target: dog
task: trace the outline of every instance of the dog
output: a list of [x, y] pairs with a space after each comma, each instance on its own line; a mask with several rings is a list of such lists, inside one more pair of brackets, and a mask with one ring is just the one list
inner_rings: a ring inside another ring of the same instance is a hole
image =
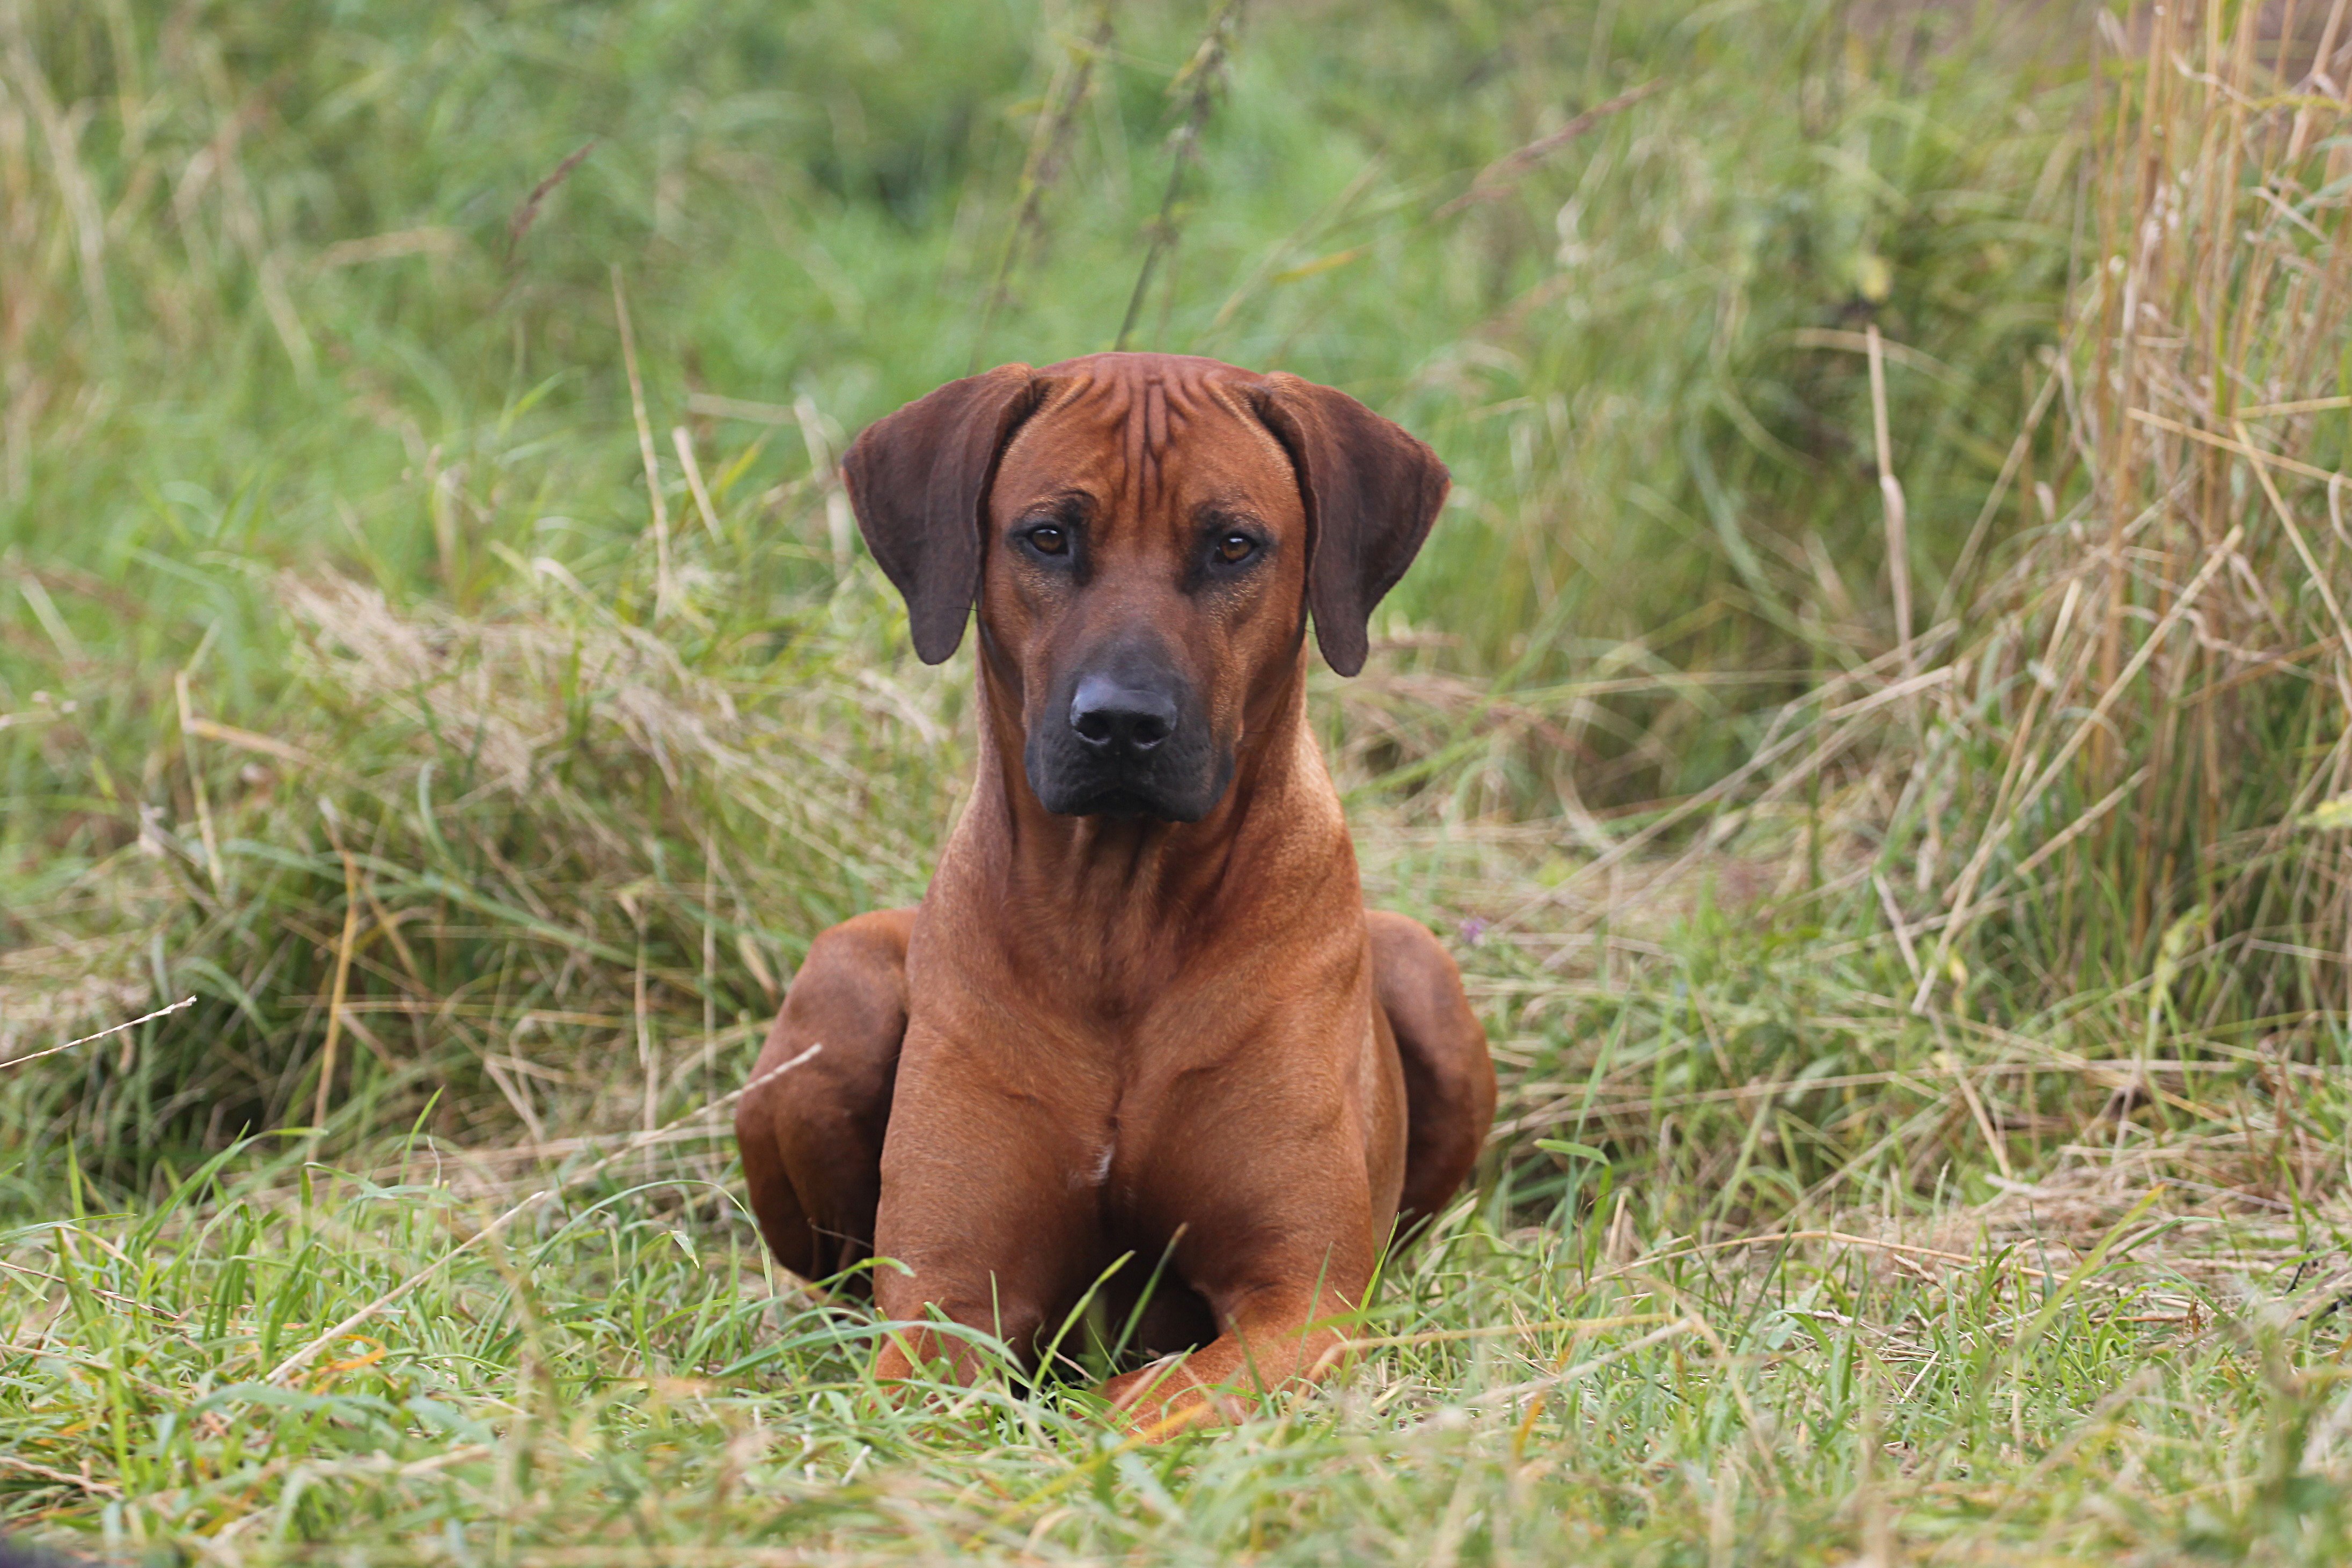
[[974, 1329], [1030, 1357], [1122, 1256], [1098, 1297], [1151, 1359], [1101, 1388], [1121, 1417], [1156, 1434], [1238, 1417], [1251, 1396], [1307, 1383], [1344, 1352], [1339, 1321], [1362, 1307], [1384, 1246], [1433, 1215], [1465, 1184], [1492, 1122], [1496, 1087], [1485, 1037], [1449, 953], [1416, 921], [1366, 909], [1341, 803], [1307, 722], [1306, 630], [1342, 676], [1363, 667], [1370, 614], [1414, 558], [1448, 493], [1448, 470], [1423, 442], [1334, 389], [1192, 356], [1106, 353], [1038, 369], [1012, 364], [947, 384], [863, 431], [842, 473], [870, 552], [905, 601], [915, 653], [934, 665], [951, 656], [977, 604], [979, 774], [920, 906], [861, 914], [814, 939], [739, 1103], [736, 1125], [754, 1216], [778, 1261], [808, 1279], [838, 1275], [870, 1258], [874, 1304], [899, 1327], [876, 1358], [879, 1379], [975, 1372]]

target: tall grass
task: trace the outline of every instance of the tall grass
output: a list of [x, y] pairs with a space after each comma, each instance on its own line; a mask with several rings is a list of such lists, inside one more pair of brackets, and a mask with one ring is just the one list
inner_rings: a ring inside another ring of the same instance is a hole
[[[2022, 446], [2007, 498], [2023, 521], [2001, 570], [1974, 594], [1973, 691], [1950, 690], [1941, 729], [1960, 765], [1952, 786], [1987, 809], [1923, 865], [1922, 883], [1948, 886], [1931, 969], [1957, 952], [1979, 967], [2031, 965], [2056, 991], [2113, 992], [2141, 983], [2150, 1029], [2236, 1027], [2248, 1039], [2315, 1027], [2320, 1049], [2338, 1060], [2352, 981], [2345, 846], [2325, 805], [2347, 792], [2346, 700], [2352, 696], [2342, 468], [2345, 459], [2344, 105], [2327, 57], [2346, 42], [2342, 6], [2310, 7], [2320, 39], [2265, 37], [2281, 21], [2258, 6], [2151, 13], [2135, 30], [2107, 26], [2082, 279], [2072, 307], [2069, 354], [2047, 367], [2045, 400], [2063, 441], [2034, 473]], [[1921, 1002], [1948, 983], [1932, 972], [1918, 979]]]
[[[1091, 11], [1041, 17], [1034, 57], [1001, 28], [931, 12], [815, 11], [773, 26], [721, 6], [560, 14], [407, 6], [353, 31], [303, 10], [153, 15], [127, 5], [18, 16], [10, 37], [15, 374], [5, 748], [12, 1030], [69, 1027], [146, 990], [204, 996], [121, 1067], [158, 1081], [73, 1089], [79, 1131], [132, 1168], [170, 1138], [213, 1140], [321, 1104], [314, 1078], [338, 1017], [358, 1018], [343, 1074], [457, 1073], [463, 1101], [545, 1121], [486, 1037], [425, 1027], [466, 981], [466, 1005], [585, 1042], [620, 1019], [626, 1059], [759, 1014], [815, 928], [870, 901], [911, 897], [955, 784], [958, 696], [893, 654], [895, 615], [851, 544], [832, 458], [847, 430], [980, 357], [1049, 358], [1108, 342], [1139, 281], [1155, 343], [1286, 365], [1368, 395], [1439, 442], [1459, 475], [1461, 503], [1391, 610], [1390, 659], [1341, 698], [1340, 746], [1362, 790], [1422, 819], [1571, 817], [1686, 795], [1742, 763], [1779, 701], [1875, 657], [1885, 638], [1859, 321], [1879, 321], [1899, 345], [1888, 395], [1906, 443], [1923, 591], [1951, 542], [1958, 475], [1994, 469], [2003, 406], [2024, 394], [2002, 362], [2055, 320], [2068, 132], [2031, 50], [1929, 16], [1859, 31], [1827, 5], [1780, 21], [1502, 6], [1447, 24], [1400, 8], [1337, 54], [1313, 17]], [[1547, 152], [1563, 96], [1594, 105], [1643, 82], [1664, 86]], [[865, 780], [762, 816], [733, 779]], [[649, 686], [699, 713], [694, 735], [665, 738], [628, 708]], [[618, 300], [635, 320], [641, 375], [625, 374]], [[1188, 75], [1208, 24], [1230, 62]], [[461, 910], [424, 872], [496, 899]]]

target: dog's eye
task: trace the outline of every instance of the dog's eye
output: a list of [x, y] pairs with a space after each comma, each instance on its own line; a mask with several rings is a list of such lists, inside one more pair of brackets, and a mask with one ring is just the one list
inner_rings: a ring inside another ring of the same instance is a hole
[[1218, 540], [1214, 548], [1217, 558], [1227, 564], [1238, 563], [1249, 558], [1258, 548], [1257, 542], [1247, 535], [1236, 532], [1225, 535]]
[[1041, 525], [1028, 531], [1024, 536], [1033, 549], [1045, 555], [1058, 556], [1065, 554], [1068, 548], [1067, 533], [1059, 526]]

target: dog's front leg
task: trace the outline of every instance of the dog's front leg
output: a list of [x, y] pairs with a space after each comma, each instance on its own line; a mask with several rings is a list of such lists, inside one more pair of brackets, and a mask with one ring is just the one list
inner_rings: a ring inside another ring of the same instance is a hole
[[[1374, 1262], [1372, 1196], [1362, 1157], [1337, 1134], [1345, 1119], [1317, 1132], [1296, 1125], [1243, 1140], [1165, 1138], [1155, 1152], [1160, 1202], [1150, 1205], [1156, 1219], [1180, 1237], [1173, 1263], [1181, 1276], [1210, 1306], [1221, 1333], [1207, 1344], [1111, 1379], [1101, 1391], [1137, 1432], [1157, 1438], [1192, 1426], [1240, 1419], [1256, 1397], [1300, 1390], [1337, 1365], [1349, 1323], [1367, 1300]], [[1229, 1129], [1245, 1125], [1237, 1118], [1215, 1118], [1207, 1124]]]
[[1269, 1285], [1249, 1293], [1231, 1312], [1220, 1312], [1226, 1328], [1220, 1337], [1196, 1351], [1167, 1356], [1104, 1384], [1101, 1391], [1137, 1433], [1156, 1441], [1193, 1427], [1244, 1419], [1254, 1398], [1304, 1389], [1334, 1367], [1346, 1337], [1330, 1320], [1349, 1316], [1363, 1299], [1362, 1281], [1345, 1290], [1328, 1279]]
[[875, 1302], [881, 1317], [907, 1325], [887, 1338], [876, 1362], [877, 1377], [902, 1381], [927, 1368], [961, 1383], [975, 1377], [985, 1359], [970, 1336], [932, 1325], [939, 1320], [1001, 1340], [1024, 1362], [1034, 1358], [1039, 1331], [1070, 1298], [1087, 1265], [1095, 1214], [1092, 1190], [1075, 1178], [1092, 1160], [1072, 1131], [1077, 1118], [1054, 1093], [1055, 1079], [1047, 1072], [1008, 1071], [1007, 1052], [985, 1056], [918, 1022], [910, 1025], [883, 1158], [876, 1240]]

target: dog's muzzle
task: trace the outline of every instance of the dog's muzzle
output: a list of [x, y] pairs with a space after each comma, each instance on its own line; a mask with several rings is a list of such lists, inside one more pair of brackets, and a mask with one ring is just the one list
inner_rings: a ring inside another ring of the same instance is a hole
[[1181, 822], [1196, 821], [1214, 806], [1230, 780], [1231, 762], [1220, 759], [1191, 688], [1163, 661], [1141, 650], [1127, 649], [1082, 669], [1033, 724], [1024, 747], [1024, 765], [1033, 789], [1048, 810], [1061, 815], [1155, 818]]

